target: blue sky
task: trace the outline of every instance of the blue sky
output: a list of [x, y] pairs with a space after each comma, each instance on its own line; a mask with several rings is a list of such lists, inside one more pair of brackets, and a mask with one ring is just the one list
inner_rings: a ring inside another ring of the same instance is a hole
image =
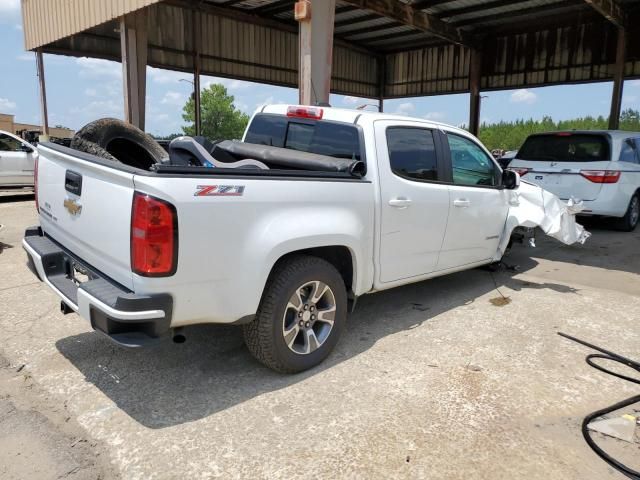
[[[122, 117], [122, 72], [120, 64], [96, 59], [44, 55], [50, 125], [60, 124], [77, 129], [89, 121], [106, 116]], [[482, 121], [492, 122], [522, 118], [540, 118], [547, 114], [556, 119], [565, 119], [588, 115], [608, 115], [612, 83], [550, 87], [493, 92], [483, 92]], [[24, 51], [23, 34], [20, 15], [19, 0], [0, 0], [0, 113], [16, 114], [16, 121], [40, 124], [39, 94], [33, 53]], [[191, 92], [192, 84], [179, 80], [192, 78], [189, 74], [149, 68], [147, 80], [147, 132], [162, 135], [181, 131], [183, 123], [181, 116], [182, 107]], [[468, 94], [385, 100], [385, 111], [426, 118], [456, 125], [466, 123], [468, 118]], [[202, 86], [212, 82], [222, 82], [235, 97], [237, 107], [248, 113], [263, 103], [297, 103], [297, 92], [293, 89], [211, 77], [202, 77]], [[625, 81], [623, 107], [640, 108], [640, 81]], [[331, 105], [350, 108], [372, 101], [332, 94]]]

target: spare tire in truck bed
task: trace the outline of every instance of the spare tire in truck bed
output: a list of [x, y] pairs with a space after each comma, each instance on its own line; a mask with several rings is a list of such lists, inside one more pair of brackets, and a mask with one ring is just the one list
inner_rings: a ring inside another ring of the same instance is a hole
[[72, 139], [71, 148], [130, 166], [147, 170], [156, 164], [168, 162], [169, 154], [150, 136], [138, 128], [121, 120], [110, 118], [105, 118], [91, 122], [79, 130]]

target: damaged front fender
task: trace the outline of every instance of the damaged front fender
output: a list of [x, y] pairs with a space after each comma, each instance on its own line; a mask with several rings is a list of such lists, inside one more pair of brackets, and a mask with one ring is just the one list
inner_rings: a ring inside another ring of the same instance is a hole
[[575, 215], [583, 209], [582, 202], [577, 202], [571, 199], [566, 203], [555, 195], [536, 185], [521, 181], [519, 187], [511, 191], [510, 206], [503, 233], [494, 260], [497, 261], [501, 259], [508, 245], [513, 230], [517, 227], [540, 227], [544, 233], [568, 245], [579, 243], [583, 244], [591, 234], [585, 230], [583, 226], [577, 223]]

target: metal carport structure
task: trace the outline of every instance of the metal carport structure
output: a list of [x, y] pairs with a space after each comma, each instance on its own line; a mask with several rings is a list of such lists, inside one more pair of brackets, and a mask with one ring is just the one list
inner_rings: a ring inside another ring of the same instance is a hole
[[300, 88], [300, 103], [327, 102], [329, 92], [380, 99], [470, 92], [470, 131], [478, 132], [481, 91], [603, 81], [614, 81], [609, 127], [617, 128], [624, 78], [640, 77], [640, 29], [629, 28], [640, 20], [640, 0], [309, 0], [296, 2], [292, 0], [22, 0], [26, 50], [50, 53], [123, 61], [126, 119], [144, 128], [145, 65], [194, 73], [196, 86], [201, 74]]

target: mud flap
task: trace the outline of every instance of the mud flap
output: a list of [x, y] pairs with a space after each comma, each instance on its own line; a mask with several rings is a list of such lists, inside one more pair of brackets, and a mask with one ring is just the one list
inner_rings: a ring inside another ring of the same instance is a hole
[[522, 181], [516, 190], [511, 191], [510, 206], [500, 244], [494, 257], [496, 261], [501, 259], [509, 243], [512, 231], [517, 227], [525, 227], [529, 228], [540, 227], [544, 233], [568, 245], [578, 242], [582, 244], [592, 235], [585, 230], [583, 226], [577, 223], [575, 215], [584, 209], [582, 202], [571, 199], [567, 202], [563, 202], [560, 198], [536, 185]]

